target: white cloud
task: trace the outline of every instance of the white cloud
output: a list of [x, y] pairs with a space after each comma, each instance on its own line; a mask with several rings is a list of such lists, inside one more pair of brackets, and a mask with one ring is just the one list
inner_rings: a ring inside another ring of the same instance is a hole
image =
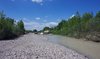
[[44, 1], [42, 0], [32, 0], [32, 2], [38, 3], [42, 3]]
[[[49, 1], [50, 2], [54, 0], [20, 0], [23, 1], [30, 1], [34, 3], [40, 4], [42, 6], [43, 5], [45, 1]], [[16, 0], [9, 0], [13, 2]]]
[[42, 4], [46, 1], [49, 1], [50, 2], [54, 0], [30, 0], [34, 3], [38, 3], [36, 4], [44, 5]]
[[70, 16], [70, 18], [72, 18], [76, 15], [72, 14], [74, 15]]
[[34, 18], [37, 20], [38, 20], [42, 19], [39, 17]]
[[24, 22], [25, 26], [26, 31], [27, 30], [31, 30], [35, 29], [39, 30], [41, 28], [39, 26], [41, 25], [37, 22], [29, 21], [31, 22]]
[[38, 22], [32, 21], [27, 21], [29, 22], [23, 21], [25, 26], [26, 31], [27, 30], [31, 30], [35, 29], [39, 30], [40, 28], [40, 24]]
[[29, 30], [38, 29], [36, 30], [41, 30], [45, 27], [52, 27], [57, 26], [58, 23], [54, 22], [50, 22], [42, 23], [30, 20], [31, 21], [23, 21], [25, 26], [25, 29]]
[[[58, 25], [58, 22], [49, 22], [46, 20], [44, 21], [46, 21], [45, 23], [42, 19], [42, 22], [34, 20], [31, 20], [27, 18], [22, 18], [22, 19], [24, 23], [26, 31], [27, 30], [33, 30], [34, 29], [41, 30], [45, 27], [54, 27]], [[21, 19], [16, 19], [16, 23], [17, 22]]]
[[44, 24], [46, 25], [44, 26], [50, 27], [54, 27], [58, 25], [58, 23], [56, 22], [49, 22]]
[[36, 3], [41, 5], [42, 7], [44, 0], [30, 0], [34, 3]]

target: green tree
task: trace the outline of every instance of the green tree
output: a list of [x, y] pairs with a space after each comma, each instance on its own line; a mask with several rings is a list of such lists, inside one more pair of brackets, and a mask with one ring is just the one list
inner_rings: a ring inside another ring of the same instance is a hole
[[3, 39], [15, 37], [14, 36], [13, 30], [14, 26], [14, 19], [8, 18], [10, 17], [4, 17], [6, 16], [2, 13], [4, 12], [0, 12], [0, 39]]
[[93, 18], [93, 14], [91, 13], [85, 13], [84, 15], [83, 13], [82, 20], [82, 27], [81, 27], [83, 32], [85, 32], [89, 31], [89, 27], [88, 24], [91, 20]]
[[100, 32], [100, 12], [99, 10], [96, 14], [96, 16], [91, 20], [89, 25], [90, 25], [92, 31], [95, 31]]
[[17, 23], [18, 33], [19, 35], [22, 34], [26, 33], [25, 32], [24, 24], [22, 20], [21, 20]]
[[100, 21], [100, 12], [99, 10], [96, 14], [95, 18], [98, 18]]

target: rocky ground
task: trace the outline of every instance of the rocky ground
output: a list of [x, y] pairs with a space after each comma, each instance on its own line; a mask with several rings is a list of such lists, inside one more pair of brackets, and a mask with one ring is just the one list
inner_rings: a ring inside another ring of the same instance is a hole
[[88, 58], [70, 49], [64, 47], [57, 44], [56, 44], [49, 42], [47, 38], [42, 35], [36, 35], [32, 33], [28, 34], [27, 34], [20, 37], [14, 40], [10, 40], [6, 41], [8, 40], [4, 41], [0, 41], [0, 59], [88, 59]]

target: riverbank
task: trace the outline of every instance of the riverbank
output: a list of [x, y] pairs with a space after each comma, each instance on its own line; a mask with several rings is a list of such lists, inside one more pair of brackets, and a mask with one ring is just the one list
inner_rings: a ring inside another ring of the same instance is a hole
[[57, 35], [48, 35], [49, 41], [51, 41], [55, 43], [59, 44], [63, 46], [68, 47], [72, 49], [77, 51], [78, 52], [87, 56], [88, 57], [90, 58], [88, 59], [100, 59], [100, 43], [98, 43], [90, 41], [86, 41], [83, 39], [77, 39], [63, 36]]
[[70, 49], [66, 48], [63, 46], [49, 42], [46, 37], [45, 37], [42, 35], [36, 35], [32, 33], [26, 35], [24, 35], [14, 40], [2, 41], [0, 41], [0, 59], [88, 59], [88, 58], [82, 55], [81, 55], [78, 53]]

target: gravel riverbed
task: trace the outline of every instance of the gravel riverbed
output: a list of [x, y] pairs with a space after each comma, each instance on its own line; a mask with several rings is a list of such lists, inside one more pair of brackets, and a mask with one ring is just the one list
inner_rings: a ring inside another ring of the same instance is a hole
[[32, 33], [28, 34], [27, 34], [15, 39], [16, 40], [12, 40], [0, 41], [0, 59], [89, 59], [85, 56], [80, 54], [75, 51], [72, 50], [68, 48], [66, 48], [63, 46], [56, 44], [53, 43], [48, 41], [48, 38], [47, 38], [42, 35], [36, 35]]

